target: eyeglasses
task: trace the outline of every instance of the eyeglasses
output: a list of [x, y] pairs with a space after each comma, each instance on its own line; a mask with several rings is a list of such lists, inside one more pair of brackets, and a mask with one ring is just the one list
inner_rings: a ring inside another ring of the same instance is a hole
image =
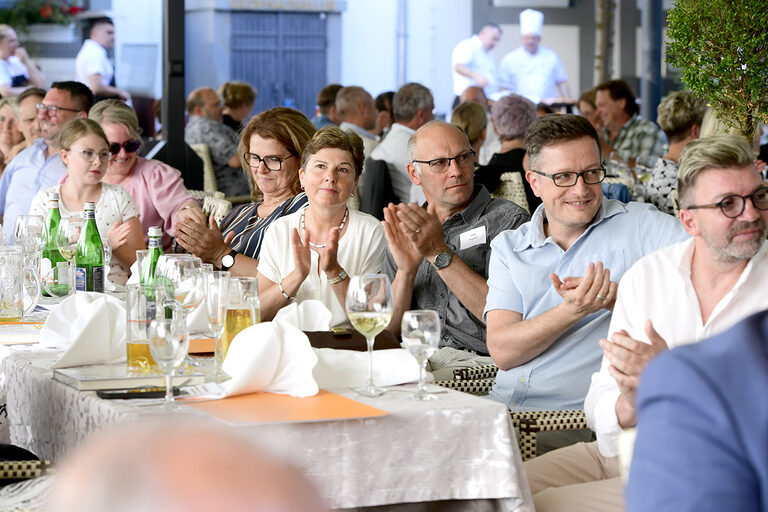
[[532, 169], [531, 171], [535, 173], [552, 179], [555, 185], [559, 187], [569, 187], [573, 186], [577, 183], [578, 177], [582, 178], [585, 184], [590, 185], [600, 183], [604, 180], [606, 172], [605, 168], [601, 167], [600, 168], [590, 169], [580, 172], [566, 172], [551, 174]]
[[428, 160], [412, 160], [412, 163], [420, 163], [427, 164], [432, 172], [439, 174], [447, 172], [450, 166], [451, 161], [455, 161], [459, 168], [464, 169], [474, 167], [476, 151], [470, 149], [469, 151], [458, 155], [454, 157], [447, 157]]
[[101, 162], [104, 163], [108, 162], [111, 156], [111, 155], [108, 151], [96, 152], [95, 151], [86, 149], [87, 150], [73, 150], [71, 151], [79, 152], [84, 160], [89, 163], [93, 163], [97, 156]]
[[123, 143], [111, 143], [109, 149], [110, 153], [113, 155], [117, 155], [122, 147], [128, 153], [133, 153], [139, 150], [142, 145], [140, 141], [134, 140], [130, 140]]
[[758, 210], [768, 210], [768, 188], [760, 188], [751, 194], [742, 196], [734, 194], [725, 197], [717, 203], [704, 205], [698, 205], [688, 206], [682, 209], [719, 208], [726, 217], [731, 218], [736, 218], [742, 214], [746, 205], [746, 199], [751, 199], [754, 207]]
[[79, 112], [79, 110], [62, 107], [54, 105], [46, 105], [41, 103], [35, 105], [37, 113], [45, 112], [49, 117], [56, 117], [59, 110], [63, 110], [61, 111]]
[[253, 153], [247, 152], [243, 154], [243, 159], [244, 163], [254, 169], [258, 168], [262, 161], [268, 170], [275, 171], [280, 171], [282, 167], [282, 163], [295, 155], [290, 155], [284, 158], [273, 155], [269, 155], [262, 157]]

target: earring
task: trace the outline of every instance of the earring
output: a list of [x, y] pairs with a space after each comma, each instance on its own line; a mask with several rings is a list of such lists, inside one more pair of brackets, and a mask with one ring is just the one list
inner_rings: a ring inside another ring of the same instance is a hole
[[301, 190], [305, 190], [304, 185], [302, 184], [300, 184], [300, 188]]

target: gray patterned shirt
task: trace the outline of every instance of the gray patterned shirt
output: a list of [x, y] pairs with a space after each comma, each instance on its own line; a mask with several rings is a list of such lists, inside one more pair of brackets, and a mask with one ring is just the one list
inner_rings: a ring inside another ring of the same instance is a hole
[[[503, 231], [514, 229], [531, 219], [529, 214], [519, 206], [507, 200], [492, 198], [486, 188], [481, 185], [475, 185], [474, 198], [465, 209], [453, 215], [443, 223], [443, 230], [446, 242], [464, 262], [478, 274], [487, 280], [491, 240]], [[467, 349], [482, 355], [488, 355], [485, 324], [471, 313], [450, 290], [429, 262], [424, 258], [419, 267], [415, 279], [411, 309], [431, 309], [437, 311], [441, 320], [442, 328], [440, 347], [447, 346], [459, 349]], [[391, 254], [388, 250], [383, 272], [393, 279], [397, 269]]]
[[185, 128], [184, 136], [186, 144], [207, 144], [216, 175], [217, 188], [227, 196], [246, 195], [250, 193], [250, 187], [242, 169], [229, 167], [228, 162], [236, 152], [239, 140], [237, 133], [229, 127], [213, 119], [201, 116], [190, 116], [188, 123]]
[[636, 113], [629, 121], [622, 126], [614, 140], [610, 141], [610, 145], [624, 158], [633, 158], [639, 163], [645, 165], [653, 165], [656, 159], [664, 154], [665, 135], [655, 123], [642, 119]]

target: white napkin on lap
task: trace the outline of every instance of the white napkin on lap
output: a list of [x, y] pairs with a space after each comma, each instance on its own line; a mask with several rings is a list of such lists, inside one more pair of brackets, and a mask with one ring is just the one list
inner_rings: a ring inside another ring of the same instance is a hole
[[[368, 352], [322, 348], [314, 350], [318, 358], [318, 362], [313, 371], [314, 378], [319, 386], [323, 388], [348, 387], [361, 387], [367, 382], [368, 372]], [[419, 373], [419, 366], [414, 357], [407, 351], [403, 349], [386, 349], [373, 351], [373, 374], [376, 385], [381, 386], [391, 386], [418, 381]]]
[[120, 300], [101, 293], [85, 292], [79, 292], [63, 300], [56, 309], [52, 311], [41, 330], [41, 346], [66, 350], [53, 367], [58, 368], [107, 363], [118, 363], [126, 360], [126, 352], [125, 337], [126, 333], [125, 316], [125, 307]]

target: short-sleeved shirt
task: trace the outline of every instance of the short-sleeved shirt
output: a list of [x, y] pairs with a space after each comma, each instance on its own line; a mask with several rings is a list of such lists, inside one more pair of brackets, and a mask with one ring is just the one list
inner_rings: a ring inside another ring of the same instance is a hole
[[[382, 225], [375, 217], [349, 208], [348, 227], [338, 243], [337, 261], [349, 276], [381, 272], [386, 248], [386, 241]], [[265, 234], [259, 261], [258, 271], [265, 277], [275, 283], [279, 282], [294, 270], [295, 266], [292, 244], [291, 231], [300, 228], [300, 211], [277, 219], [271, 223]], [[298, 302], [313, 299], [322, 301], [332, 314], [331, 327], [348, 323], [346, 313], [339, 303], [325, 273], [319, 270], [319, 256], [314, 250], [310, 250], [311, 262], [309, 275], [301, 285], [296, 295]]]
[[400, 123], [393, 123], [389, 133], [385, 139], [372, 150], [371, 154], [371, 158], [386, 161], [387, 163], [394, 192], [401, 202], [407, 202], [410, 200], [412, 187], [415, 187], [411, 181], [407, 171], [407, 166], [409, 159], [407, 146], [411, 137], [416, 131]]
[[608, 142], [622, 158], [633, 158], [639, 163], [645, 165], [654, 165], [657, 158], [663, 155], [666, 138], [663, 132], [655, 123], [642, 119], [636, 114], [622, 126], [613, 141]]
[[89, 75], [97, 74], [101, 76], [101, 81], [103, 85], [110, 85], [113, 79], [114, 69], [108, 57], [107, 50], [97, 42], [91, 39], [86, 39], [78, 53], [75, 60], [75, 79], [89, 87]]
[[[531, 221], [515, 231], [504, 232], [493, 240], [488, 282], [489, 290], [484, 313], [499, 309], [519, 312], [524, 320], [537, 317], [562, 303], [563, 299], [552, 286], [549, 274], [554, 273], [562, 278], [569, 276], [584, 276], [589, 264], [601, 261], [611, 273], [611, 280], [617, 282], [628, 268], [645, 254], [685, 239], [687, 235], [677, 219], [661, 212], [650, 205], [639, 203], [624, 203], [604, 198], [596, 218], [580, 237], [565, 251], [551, 238], [544, 234], [545, 209], [543, 204], [535, 211]], [[490, 397], [508, 404], [510, 408], [531, 410], [542, 409], [574, 409], [581, 408], [588, 389], [591, 375], [599, 369], [602, 351], [597, 342], [607, 335], [611, 312], [603, 309], [580, 320], [537, 357], [517, 367], [498, 372]]]
[[[102, 184], [102, 194], [95, 206], [95, 217], [99, 233], [102, 239], [106, 238], [109, 230], [116, 222], [124, 222], [139, 215], [139, 210], [128, 192], [121, 185]], [[47, 209], [49, 192], [60, 192], [61, 185], [56, 185], [48, 189], [40, 191], [35, 197], [29, 210], [29, 214], [46, 215]], [[124, 285], [129, 277], [129, 270], [114, 258], [112, 258], [108, 277], [109, 281], [115, 284]], [[60, 199], [59, 208], [62, 219], [77, 215], [82, 218], [82, 211], [69, 211]]]
[[29, 80], [29, 76], [27, 68], [24, 65], [17, 57], [12, 55], [7, 60], [3, 59], [0, 59], [0, 86], [20, 87], [26, 85]]
[[262, 203], [250, 203], [236, 207], [226, 216], [221, 225], [222, 234], [226, 237], [229, 232], [235, 233], [230, 245], [234, 250], [251, 258], [258, 260], [266, 230], [275, 219], [297, 212], [305, 206], [307, 202], [306, 194], [302, 192], [296, 196], [289, 198], [280, 205], [270, 214], [263, 218], [258, 216], [258, 208]]
[[207, 144], [216, 174], [217, 188], [228, 196], [248, 194], [250, 191], [247, 179], [244, 175], [242, 169], [229, 167], [228, 162], [236, 152], [239, 140], [237, 133], [229, 127], [213, 119], [201, 116], [190, 116], [189, 121], [185, 128], [184, 136], [186, 144]]
[[646, 190], [649, 201], [653, 204], [660, 210], [670, 214], [674, 214], [674, 206], [671, 195], [672, 191], [677, 189], [678, 167], [677, 163], [663, 158], [657, 159], [653, 169], [651, 177], [646, 186]]
[[[490, 256], [490, 241], [501, 232], [514, 229], [528, 221], [530, 217], [526, 211], [519, 206], [507, 200], [492, 198], [485, 187], [476, 184], [473, 199], [466, 208], [448, 218], [443, 224], [443, 231], [446, 242], [463, 261], [475, 272], [484, 278], [488, 278], [488, 263]], [[411, 309], [431, 309], [437, 311], [442, 325], [440, 345], [473, 351], [482, 355], [488, 355], [485, 325], [466, 308], [451, 291], [426, 258], [420, 264], [415, 278]], [[398, 267], [388, 250], [384, 272], [394, 279]]]
[[3, 217], [3, 232], [9, 245], [14, 243], [14, 230], [16, 218], [20, 215], [26, 215], [29, 211], [33, 198], [39, 191], [56, 185], [67, 170], [58, 152], [46, 158], [47, 145], [43, 139], [36, 139], [32, 145], [22, 151], [8, 163], [0, 181], [0, 213]]
[[472, 71], [481, 75], [486, 78], [488, 84], [484, 89], [487, 96], [496, 91], [496, 70], [495, 61], [492, 53], [485, 50], [479, 37], [475, 35], [470, 38], [460, 42], [455, 47], [452, 53], [452, 61], [453, 87], [455, 96], [460, 96], [465, 89], [469, 87], [478, 85], [474, 79], [464, 76], [457, 72], [455, 68], [457, 64], [462, 64]]
[[506, 55], [501, 62], [499, 74], [499, 85], [536, 103], [544, 99], [558, 97], [556, 85], [567, 80], [567, 75], [560, 59], [555, 51], [547, 47], [539, 46], [535, 54], [531, 54], [521, 46]]

